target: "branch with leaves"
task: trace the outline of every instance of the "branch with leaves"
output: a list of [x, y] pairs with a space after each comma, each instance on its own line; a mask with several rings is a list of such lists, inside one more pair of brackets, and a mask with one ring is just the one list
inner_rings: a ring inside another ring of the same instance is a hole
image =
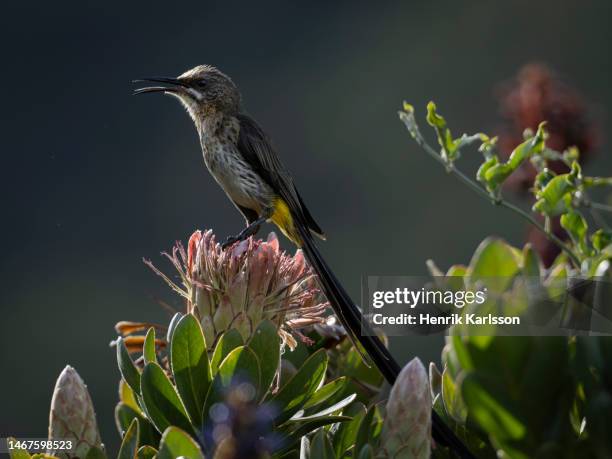
[[[584, 457], [611, 458], [612, 446], [605, 424], [612, 414], [612, 392], [608, 383], [612, 374], [612, 339], [608, 336], [471, 336], [456, 326], [449, 333], [442, 355], [442, 371], [432, 364], [430, 372], [434, 409], [478, 458], [510, 457], [524, 459], [531, 457], [552, 457], [565, 458]], [[598, 304], [565, 303], [565, 314], [579, 310], [593, 320], [601, 330], [605, 330], [611, 276], [612, 244], [610, 229], [601, 212], [607, 212], [610, 206], [593, 202], [588, 194], [592, 188], [612, 186], [612, 178], [584, 176], [579, 161], [579, 151], [574, 147], [560, 153], [547, 147], [545, 123], [541, 123], [535, 132], [526, 131], [523, 142], [516, 147], [506, 161], [501, 161], [496, 148], [496, 139], [481, 133], [454, 138], [444, 119], [431, 101], [427, 108], [427, 121], [434, 129], [438, 140], [439, 151], [427, 143], [416, 122], [413, 107], [407, 103], [399, 114], [413, 139], [433, 158], [480, 196], [495, 204], [509, 209], [536, 227], [562, 249], [563, 253], [547, 269], [532, 246], [512, 247], [501, 239], [487, 238], [480, 244], [468, 265], [454, 264], [445, 273], [431, 261], [427, 264], [432, 276], [453, 280], [449, 288], [472, 289], [482, 284], [513, 300], [512, 307], [523, 310], [529, 307], [527, 290], [541, 285], [544, 299], [566, 294], [573, 277], [592, 281]], [[502, 189], [508, 178], [529, 161], [537, 171], [530, 189], [534, 196], [534, 204], [529, 212], [504, 199]], [[472, 179], [455, 165], [465, 148], [477, 145], [483, 160]], [[552, 218], [558, 218], [569, 239], [565, 243], [551, 231]], [[548, 164], [553, 161], [563, 161], [569, 172], [556, 174]], [[433, 458], [448, 459], [453, 454], [438, 448], [433, 451]], [[591, 216], [591, 226], [583, 213], [585, 208]], [[491, 279], [503, 279], [507, 281], [496, 285]]]
[[[541, 123], [536, 132], [525, 131], [525, 141], [514, 149], [507, 161], [501, 161], [496, 151], [497, 138], [481, 133], [454, 138], [444, 118], [438, 113], [435, 103], [430, 102], [427, 107], [426, 122], [435, 129], [440, 150], [434, 149], [423, 136], [416, 121], [413, 106], [405, 102], [399, 116], [418, 145], [435, 160], [444, 166], [447, 172], [454, 175], [477, 194], [496, 205], [507, 208], [544, 233], [546, 237], [558, 246], [572, 263], [575, 269], [583, 274], [594, 274], [600, 263], [612, 256], [612, 234], [606, 225], [589, 234], [589, 225], [579, 209], [583, 207], [604, 211], [610, 210], [609, 206], [593, 202], [587, 197], [590, 188], [612, 186], [612, 177], [589, 177], [582, 174], [577, 147], [573, 147], [563, 152], [557, 152], [546, 147], [545, 123]], [[504, 182], [527, 161], [530, 161], [538, 172], [532, 188], [536, 201], [529, 213], [506, 199], [502, 192]], [[483, 160], [473, 179], [458, 169], [455, 164], [460, 158], [462, 149], [479, 143], [478, 150], [482, 155]], [[571, 241], [568, 245], [551, 231], [550, 219], [558, 216]], [[571, 169], [567, 174], [555, 174], [548, 166], [548, 161], [561, 160]], [[536, 217], [543, 218], [543, 225]]]

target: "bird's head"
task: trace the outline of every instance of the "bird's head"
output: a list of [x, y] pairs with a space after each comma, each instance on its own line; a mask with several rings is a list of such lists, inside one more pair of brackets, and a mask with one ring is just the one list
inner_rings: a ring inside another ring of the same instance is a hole
[[217, 113], [234, 114], [239, 111], [241, 96], [237, 87], [229, 77], [211, 65], [198, 65], [175, 78], [161, 77], [151, 77], [134, 80], [135, 83], [155, 83], [159, 85], [140, 88], [135, 90], [133, 94], [156, 93], [162, 93], [176, 97], [180, 100], [196, 123], [201, 122], [209, 116]]

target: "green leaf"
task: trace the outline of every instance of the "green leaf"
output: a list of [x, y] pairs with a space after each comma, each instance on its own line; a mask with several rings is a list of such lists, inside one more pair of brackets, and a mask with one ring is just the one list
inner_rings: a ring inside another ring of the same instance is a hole
[[[9, 452], [10, 459], [30, 459], [30, 455], [27, 450], [23, 449], [8, 449], [8, 443], [6, 444], [7, 448]], [[16, 441], [18, 440], [13, 437], [9, 437], [4, 441], [9, 442], [7, 441], [18, 442]]]
[[150, 446], [146, 445], [139, 448], [136, 455], [137, 459], [152, 459], [157, 455], [158, 451], [154, 448]]
[[346, 388], [348, 384], [348, 377], [343, 376], [324, 385], [313, 394], [304, 405], [304, 409], [308, 409], [316, 406], [325, 402], [331, 398], [338, 393]]
[[230, 329], [221, 336], [214, 350], [210, 365], [212, 376], [216, 373], [221, 363], [232, 350], [244, 344], [241, 334], [235, 329]]
[[335, 456], [332, 445], [325, 429], [320, 429], [317, 433], [312, 440], [310, 447], [311, 457], [319, 459], [335, 459]]
[[604, 229], [599, 229], [595, 231], [591, 237], [591, 239], [593, 246], [598, 252], [602, 252], [606, 247], [612, 243], [612, 232], [608, 231]]
[[351, 403], [356, 398], [357, 394], [353, 393], [345, 398], [330, 406], [326, 407], [315, 413], [307, 416], [300, 416], [298, 415], [303, 412], [299, 411], [291, 420], [304, 420], [313, 419], [324, 416], [332, 414], [338, 412]]
[[130, 387], [136, 394], [140, 395], [140, 379], [141, 377], [139, 372], [131, 358], [124, 343], [123, 338], [119, 338], [116, 343], [117, 351], [117, 358], [119, 369], [123, 378]]
[[122, 377], [119, 383], [119, 395], [120, 401], [131, 407], [133, 409], [138, 412], [141, 412], [141, 409], [139, 405], [133, 390], [131, 388], [125, 381]]
[[321, 427], [333, 424], [340, 423], [341, 426], [350, 421], [352, 418], [345, 416], [323, 416], [315, 419], [304, 421], [300, 420], [296, 421], [288, 421], [276, 431], [277, 435], [276, 442], [273, 448], [275, 456], [281, 456], [292, 449], [299, 441], [303, 437]]
[[159, 445], [160, 435], [148, 419], [144, 418], [141, 413], [136, 411], [131, 407], [123, 403], [119, 403], [115, 409], [115, 421], [119, 432], [122, 437], [134, 419], [138, 419], [139, 425], [139, 436], [138, 445]]
[[139, 430], [139, 426], [138, 419], [135, 417], [132, 421], [123, 438], [120, 449], [118, 454], [117, 459], [135, 459], [138, 448]]
[[467, 339], [456, 335], [447, 338], [448, 345], [443, 348], [443, 364], [448, 367], [453, 377], [457, 377], [460, 370], [462, 369], [466, 370], [473, 369], [474, 363], [470, 354], [467, 348]]
[[430, 361], [429, 368], [429, 372], [430, 391], [433, 399], [436, 395], [440, 394], [442, 390], [442, 376], [435, 363]]
[[469, 280], [473, 286], [479, 281], [491, 291], [497, 293], [503, 293], [511, 284], [513, 278], [519, 270], [519, 257], [514, 249], [501, 239], [491, 238], [487, 238], [479, 245], [472, 258], [468, 271], [470, 273]]
[[446, 160], [452, 161], [456, 157], [457, 149], [450, 130], [447, 126], [445, 119], [437, 113], [436, 104], [432, 101], [430, 101], [427, 106], [427, 122], [435, 129], [438, 138], [438, 142], [442, 148], [442, 157]]
[[200, 425], [202, 421], [202, 411], [207, 392], [212, 378], [204, 335], [199, 322], [193, 315], [187, 314], [179, 321], [172, 336], [171, 357], [171, 366], [177, 389], [186, 408], [194, 424]]
[[482, 153], [484, 158], [488, 160], [492, 158], [497, 147], [498, 137], [496, 136], [492, 138], [482, 133], [478, 135], [479, 139], [482, 143], [478, 149], [478, 151]]
[[375, 387], [380, 387], [384, 379], [380, 371], [373, 365], [368, 366], [365, 362], [360, 353], [349, 343], [339, 346], [343, 353], [341, 365], [343, 375], [360, 383]]
[[544, 130], [544, 123], [541, 123], [535, 135], [522, 143], [514, 149], [506, 163], [495, 164], [484, 172], [484, 178], [489, 188], [496, 189], [515, 171], [520, 167], [523, 162], [531, 156], [541, 153], [545, 146], [545, 140], [546, 134]]
[[325, 375], [328, 359], [325, 349], [320, 349], [308, 358], [293, 377], [271, 398], [267, 402], [273, 409], [279, 413], [274, 422], [279, 425], [289, 419], [304, 406], [307, 401], [320, 385]]
[[253, 391], [253, 399], [255, 399], [258, 390], [260, 375], [259, 364], [256, 354], [247, 346], [240, 346], [231, 351], [223, 361], [213, 379], [208, 391], [204, 405], [203, 414], [203, 430], [206, 431], [210, 426], [211, 421], [209, 416], [209, 412], [212, 406], [217, 403], [222, 403], [227, 395], [228, 389], [239, 384], [242, 386], [246, 383], [251, 383]]
[[573, 242], [579, 249], [582, 254], [588, 255], [587, 234], [588, 226], [582, 215], [577, 211], [570, 211], [560, 216], [560, 225], [565, 229], [570, 236]]
[[545, 140], [546, 134], [544, 130], [544, 123], [540, 123], [536, 134], [519, 145], [514, 149], [506, 163], [496, 165], [489, 169], [485, 174], [486, 181], [495, 188], [504, 181], [511, 174], [518, 169], [527, 158], [542, 152], [545, 146]]
[[468, 414], [464, 403], [453, 379], [447, 367], [445, 367], [442, 376], [442, 390], [441, 392], [446, 412], [454, 419], [464, 425]]
[[562, 264], [553, 264], [547, 278], [544, 282], [549, 298], [556, 299], [564, 298], [567, 293], [567, 288], [568, 266], [564, 263]]
[[152, 327], [150, 327], [146, 335], [143, 347], [143, 356], [145, 364], [152, 362], [157, 362], [156, 354], [155, 337], [155, 329]]
[[567, 163], [571, 163], [580, 159], [580, 152], [577, 146], [572, 146], [568, 148], [562, 153], [563, 160]]
[[310, 444], [308, 437], [304, 435], [301, 439], [300, 444], [300, 452], [299, 459], [308, 459], [311, 457]]
[[175, 328], [179, 321], [183, 316], [183, 314], [178, 312], [176, 313], [175, 313], [170, 322], [166, 333], [167, 351], [168, 355], [171, 355], [171, 347], [172, 339]]
[[522, 269], [524, 276], [537, 278], [533, 280], [536, 280], [540, 278], [543, 270], [543, 265], [540, 258], [538, 254], [529, 243], [524, 246], [523, 251], [523, 256]]
[[383, 428], [384, 420], [379, 406], [383, 404], [383, 402], [379, 402], [373, 407], [375, 408], [374, 413], [373, 422], [371, 426], [370, 439], [370, 444], [378, 445], [379, 439], [381, 436]]
[[258, 358], [260, 364], [261, 376], [259, 398], [263, 397], [268, 391], [278, 370], [280, 363], [280, 340], [277, 326], [272, 322], [267, 320], [261, 322], [255, 331], [248, 345], [254, 351]]
[[534, 190], [538, 192], [542, 190], [556, 175], [554, 172], [547, 168], [543, 168], [542, 171], [537, 174], [534, 180], [534, 185], [533, 183]]
[[141, 387], [143, 400], [146, 413], [158, 430], [162, 432], [170, 426], [177, 426], [184, 430], [191, 432], [193, 431], [186, 411], [175, 389], [161, 367], [155, 363], [148, 363], [144, 369], [141, 380]]
[[508, 403], [503, 404], [484, 389], [483, 384], [479, 376], [474, 373], [468, 373], [462, 381], [461, 386], [462, 394], [471, 417], [475, 419], [485, 431], [500, 439], [521, 440], [527, 431], [527, 427], [505, 408], [510, 404]]
[[[280, 382], [279, 388], [284, 386], [297, 372], [297, 368], [295, 366], [290, 360], [281, 357], [281, 361], [279, 377], [279, 384]], [[271, 397], [268, 393], [266, 397]]]
[[488, 238], [482, 241], [474, 253], [468, 269], [469, 275], [469, 281], [473, 286], [476, 282], [480, 282], [486, 287], [495, 292], [500, 293], [506, 290], [512, 282], [512, 278], [516, 275], [519, 270], [519, 262], [520, 254], [503, 240], [495, 238]]
[[505, 163], [499, 163], [493, 165], [486, 170], [484, 177], [487, 189], [492, 190], [497, 190], [502, 183], [515, 171], [509, 164]]
[[404, 124], [409, 132], [412, 138], [420, 144], [423, 142], [423, 138], [420, 132], [414, 116], [414, 108], [410, 103], [404, 102], [402, 111], [398, 111], [398, 115], [400, 119]]
[[376, 408], [375, 404], [368, 409], [366, 414], [363, 418], [359, 426], [355, 439], [355, 451], [360, 451], [366, 445], [370, 443], [371, 434], [372, 430], [371, 426], [374, 419]]
[[465, 289], [465, 278], [467, 275], [467, 267], [464, 265], [453, 265], [449, 267], [444, 279], [446, 283], [446, 287], [456, 291]]
[[544, 215], [551, 216], [556, 216], [570, 209], [572, 198], [571, 193], [576, 190], [577, 177], [580, 170], [574, 169], [570, 173], [558, 175], [549, 180], [543, 188], [536, 191], [536, 202], [533, 206], [533, 210], [539, 212]]
[[485, 185], [487, 189], [490, 193], [494, 192], [498, 188], [493, 183], [489, 183], [486, 178], [486, 175], [488, 171], [499, 164], [499, 160], [497, 156], [493, 156], [488, 159], [480, 165], [476, 175], [477, 180]]
[[350, 421], [341, 423], [334, 436], [334, 446], [336, 457], [343, 457], [344, 453], [348, 451], [355, 443], [358, 431], [367, 412], [366, 407], [360, 403], [355, 403], [346, 410], [346, 415], [353, 417]]
[[173, 315], [173, 316], [170, 321], [166, 334], [166, 341], [171, 344], [173, 334], [176, 326], [180, 320], [183, 316], [183, 314], [179, 312], [178, 312]]
[[168, 427], [164, 432], [161, 440], [159, 452], [157, 455], [157, 459], [174, 459], [178, 458], [193, 459], [205, 459], [198, 444], [184, 431], [176, 427]]

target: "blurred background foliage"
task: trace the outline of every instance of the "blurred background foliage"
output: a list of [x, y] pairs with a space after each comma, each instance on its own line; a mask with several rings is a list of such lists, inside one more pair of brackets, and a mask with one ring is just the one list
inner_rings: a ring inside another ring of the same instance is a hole
[[[50, 390], [56, 376], [66, 363], [76, 366], [87, 383], [96, 407], [102, 436], [114, 450], [118, 440], [112, 420], [117, 373], [113, 350], [108, 347], [115, 321], [132, 318], [167, 321], [168, 313], [156, 303], [159, 298], [178, 308], [178, 301], [141, 262], [141, 257], [154, 258], [175, 239], [184, 239], [196, 228], [213, 228], [218, 235], [234, 233], [244, 223], [204, 170], [196, 135], [181, 109], [169, 100], [131, 98], [130, 79], [153, 74], [177, 74], [199, 63], [213, 63], [232, 76], [242, 90], [246, 107], [269, 132], [330, 240], [321, 246], [327, 258], [357, 300], [362, 274], [425, 274], [425, 260], [432, 257], [442, 267], [468, 259], [485, 235], [498, 235], [519, 246], [527, 233], [521, 221], [472, 194], [421, 153], [395, 117], [403, 98], [421, 108], [434, 97], [457, 132], [501, 133], [499, 88], [529, 62], [545, 62], [583, 95], [603, 134], [611, 129], [604, 110], [612, 106], [610, 41], [612, 4], [604, 0], [545, 2], [403, 2], [392, 5], [340, 2], [321, 4], [198, 2], [175, 5], [166, 2], [18, 4], [4, 5], [0, 30], [3, 61], [2, 180], [2, 222], [0, 364], [11, 377], [0, 381], [0, 436], [45, 437]], [[442, 340], [392, 338], [390, 347], [403, 363], [418, 354], [423, 361], [439, 360]], [[602, 152], [589, 160], [584, 172], [590, 175], [610, 175], [612, 156], [605, 151], [609, 143], [604, 136], [595, 143]]]

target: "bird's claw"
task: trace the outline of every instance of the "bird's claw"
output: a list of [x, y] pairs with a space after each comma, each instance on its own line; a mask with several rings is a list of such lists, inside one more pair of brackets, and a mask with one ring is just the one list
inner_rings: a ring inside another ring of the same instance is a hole
[[221, 244], [221, 248], [224, 250], [229, 247], [235, 243], [240, 241], [241, 240], [239, 237], [235, 236], [228, 236], [225, 241]]

